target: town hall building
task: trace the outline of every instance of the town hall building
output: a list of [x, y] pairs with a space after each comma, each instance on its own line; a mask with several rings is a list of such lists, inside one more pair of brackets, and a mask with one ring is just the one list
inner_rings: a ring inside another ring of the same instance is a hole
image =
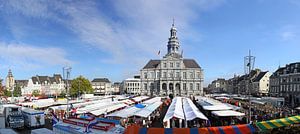
[[155, 60], [151, 60], [140, 70], [141, 80], [141, 94], [155, 96], [164, 96], [172, 94], [172, 95], [177, 96], [203, 95], [203, 69], [199, 65], [194, 59], [184, 59], [181, 51], [180, 54], [180, 46], [178, 38], [176, 34], [177, 30], [173, 23], [170, 31], [170, 35], [167, 47], [167, 54], [161, 59]]

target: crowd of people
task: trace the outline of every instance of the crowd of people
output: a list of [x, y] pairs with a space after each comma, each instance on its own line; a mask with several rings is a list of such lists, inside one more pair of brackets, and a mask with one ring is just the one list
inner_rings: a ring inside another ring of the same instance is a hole
[[[297, 111], [291, 108], [284, 106], [280, 107], [276, 107], [268, 103], [264, 104], [251, 103], [251, 122], [257, 122], [275, 119], [288, 117], [296, 115], [300, 114], [299, 113], [299, 111]], [[229, 100], [223, 100], [223, 102], [232, 104], [240, 107], [241, 108], [240, 111], [246, 114], [248, 119], [249, 117], [249, 113], [250, 103], [247, 101], [237, 100], [231, 99]]]

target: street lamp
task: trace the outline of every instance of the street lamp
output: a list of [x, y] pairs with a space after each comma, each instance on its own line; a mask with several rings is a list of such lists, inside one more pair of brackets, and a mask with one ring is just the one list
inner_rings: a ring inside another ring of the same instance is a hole
[[[252, 81], [251, 78], [251, 71], [253, 70], [255, 61], [255, 57], [253, 56], [251, 56], [251, 50], [249, 50], [249, 56], [245, 56], [244, 59], [244, 67], [245, 75], [249, 74], [248, 75], [248, 82], [249, 80], [248, 88], [248, 92], [249, 108], [249, 123], [251, 123], [251, 99], [250, 95], [251, 97], [250, 85]], [[246, 86], [246, 80], [245, 82], [245, 88]]]

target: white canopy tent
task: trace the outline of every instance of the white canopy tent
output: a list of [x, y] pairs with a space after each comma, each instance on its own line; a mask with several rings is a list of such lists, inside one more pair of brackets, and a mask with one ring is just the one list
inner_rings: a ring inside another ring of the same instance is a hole
[[231, 104], [225, 103], [224, 104], [232, 108], [232, 110], [240, 110], [242, 108]]
[[133, 106], [126, 108], [119, 111], [117, 111], [113, 113], [106, 115], [112, 117], [116, 117], [127, 118], [131, 116], [136, 112], [140, 110], [141, 109], [134, 106]]
[[203, 107], [204, 110], [212, 111], [223, 110], [230, 110], [234, 108], [228, 106], [224, 104], [220, 104], [218, 105], [204, 106]]
[[133, 114], [136, 116], [145, 117], [145, 118], [150, 116], [162, 103], [161, 101], [157, 101], [159, 102], [155, 102], [138, 111], [135, 113]]
[[181, 97], [177, 97], [173, 99], [171, 104], [170, 105], [166, 114], [163, 120], [164, 122], [169, 120], [174, 117], [181, 119], [185, 119], [184, 116], [182, 104], [182, 99]]
[[177, 97], [173, 99], [171, 105], [170, 105], [168, 110], [163, 120], [164, 122], [169, 120], [174, 117], [181, 119], [188, 120], [192, 120], [196, 118], [198, 118], [202, 119], [207, 120], [207, 117], [201, 113], [198, 109], [189, 98]]
[[161, 102], [161, 97], [156, 97], [152, 98], [143, 102], [143, 104], [151, 104], [155, 102]]
[[142, 101], [149, 98], [148, 96], [139, 96], [131, 99], [133, 99], [133, 100], [137, 102]]
[[190, 99], [186, 98], [184, 100], [183, 98], [183, 103], [185, 115], [186, 120], [192, 120], [196, 118], [199, 118], [204, 120], [208, 120], [208, 119], [204, 114], [199, 111], [199, 110], [193, 103]]
[[98, 110], [93, 111], [89, 112], [96, 116], [98, 116], [102, 114], [104, 114], [108, 112], [110, 112], [116, 110], [120, 108], [126, 107], [127, 105], [123, 103], [118, 103], [120, 104], [111, 105], [107, 107], [102, 108]]
[[100, 109], [101, 109], [110, 105], [114, 105], [112, 101], [108, 99], [109, 100], [105, 99], [107, 100], [98, 101], [100, 102], [94, 104], [88, 105], [84, 107], [77, 109], [77, 113], [76, 111], [77, 114], [86, 113]]
[[220, 117], [232, 117], [238, 116], [242, 116], [246, 115], [243, 113], [231, 110], [225, 110], [221, 111], [213, 111], [212, 114]]
[[215, 100], [211, 98], [205, 97], [199, 97], [198, 105], [199, 104], [200, 104], [204, 110], [212, 111], [223, 110], [230, 110], [234, 108], [232, 107], [231, 107], [219, 101]]

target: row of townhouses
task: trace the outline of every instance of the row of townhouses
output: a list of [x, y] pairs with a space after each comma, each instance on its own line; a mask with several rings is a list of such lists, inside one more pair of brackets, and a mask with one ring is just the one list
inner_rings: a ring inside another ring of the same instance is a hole
[[[240, 76], [234, 75], [234, 77], [227, 80], [220, 78], [211, 82], [208, 86], [208, 92], [224, 92], [236, 94], [249, 94], [249, 88], [251, 94], [255, 96], [265, 96], [280, 97], [284, 97], [286, 104], [291, 104], [289, 105], [294, 106], [300, 103], [300, 62], [295, 62], [297, 63], [292, 63], [288, 64], [284, 67], [280, 67], [272, 74], [267, 71], [261, 71], [260, 69], [252, 70], [249, 75], [242, 75]], [[249, 84], [249, 79], [251, 80]]]
[[[27, 80], [15, 80], [11, 70], [10, 69], [6, 78], [5, 88], [10, 91], [14, 90], [14, 87], [17, 86], [21, 87], [22, 95], [30, 95], [36, 90], [43, 94], [48, 95], [46, 96], [58, 95], [61, 93], [66, 91], [66, 84], [67, 86], [66, 80], [63, 80], [62, 76], [59, 74], [55, 74], [52, 76], [40, 76], [38, 75], [34, 76]], [[121, 83], [117, 82], [116, 82], [112, 84], [111, 83], [107, 78], [96, 78], [91, 81], [92, 87], [94, 89], [94, 93], [95, 95], [114, 94], [118, 94], [120, 91], [120, 87]], [[71, 80], [69, 80], [67, 85], [71, 86]]]
[[[235, 75], [234, 77], [227, 80], [220, 78], [219, 78], [216, 80], [212, 81], [212, 83], [208, 85], [208, 87], [209, 91], [216, 92], [225, 92], [237, 94], [249, 94], [248, 90], [250, 87], [250, 92], [252, 95], [259, 96], [267, 95], [269, 91], [269, 83], [270, 73], [267, 71], [262, 71], [259, 69], [254, 69], [256, 70], [252, 70], [250, 74], [246, 75], [238, 76]], [[249, 78], [251, 82], [249, 84]]]
[[272, 75], [270, 78], [270, 90], [269, 92], [271, 96], [275, 96], [284, 97], [286, 102], [292, 106], [299, 105], [300, 103], [300, 62], [295, 62], [297, 63], [292, 63], [288, 64], [284, 67], [281, 67], [276, 70]]

